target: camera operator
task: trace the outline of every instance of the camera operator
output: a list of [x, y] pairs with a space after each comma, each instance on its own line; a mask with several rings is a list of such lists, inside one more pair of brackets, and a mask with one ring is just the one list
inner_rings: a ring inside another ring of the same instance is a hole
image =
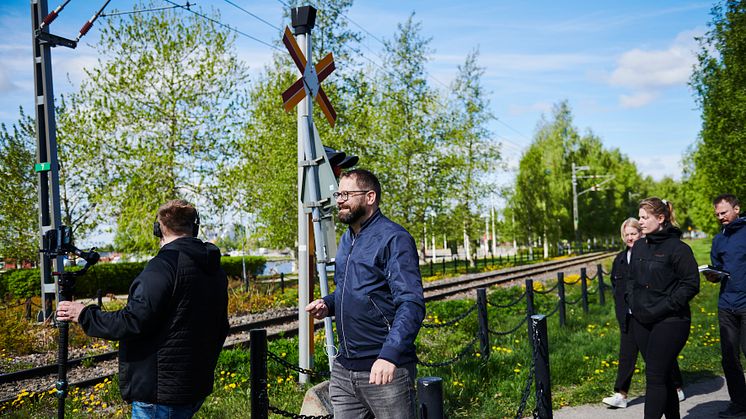
[[213, 388], [215, 365], [228, 332], [227, 303], [227, 276], [220, 266], [220, 251], [215, 245], [197, 239], [199, 219], [196, 209], [185, 200], [173, 200], [159, 207], [153, 233], [160, 238], [160, 250], [133, 282], [130, 288], [127, 304], [123, 309], [113, 312], [103, 312], [99, 306], [64, 301], [59, 303], [57, 310], [57, 320], [78, 322], [88, 336], [120, 341], [119, 356], [119, 385], [123, 399], [132, 403], [132, 418], [191, 418], [198, 410]]

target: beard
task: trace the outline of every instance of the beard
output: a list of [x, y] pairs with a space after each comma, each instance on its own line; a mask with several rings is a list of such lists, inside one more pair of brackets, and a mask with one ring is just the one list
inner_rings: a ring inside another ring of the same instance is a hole
[[343, 223], [348, 225], [353, 223], [361, 219], [365, 214], [365, 208], [362, 206], [358, 206], [354, 207], [348, 207], [348, 212], [344, 213], [340, 212], [338, 215], [339, 220]]

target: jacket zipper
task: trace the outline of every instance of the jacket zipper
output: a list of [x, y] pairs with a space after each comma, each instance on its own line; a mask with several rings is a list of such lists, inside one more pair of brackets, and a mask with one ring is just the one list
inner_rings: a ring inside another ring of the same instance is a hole
[[345, 264], [344, 277], [344, 282], [340, 307], [339, 319], [338, 319], [340, 327], [344, 336], [343, 341], [347, 357], [350, 357], [350, 353], [347, 344], [343, 321], [344, 303], [345, 299], [344, 299], [347, 282], [348, 270], [349, 263], [352, 252], [355, 244], [356, 236], [352, 234], [352, 239], [350, 247], [350, 251], [348, 253]]
[[391, 329], [391, 325], [387, 318], [383, 313], [382, 311], [374, 301], [371, 296], [368, 296], [369, 299], [381, 316], [386, 324], [389, 333]]

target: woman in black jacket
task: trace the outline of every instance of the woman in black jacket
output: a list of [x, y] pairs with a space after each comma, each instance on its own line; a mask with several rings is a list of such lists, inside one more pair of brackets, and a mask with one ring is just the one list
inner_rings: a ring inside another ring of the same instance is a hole
[[[614, 386], [614, 395], [605, 398], [601, 401], [610, 406], [620, 408], [626, 408], [628, 403], [627, 395], [630, 387], [635, 368], [639, 350], [632, 331], [633, 326], [630, 320], [629, 308], [625, 302], [626, 280], [628, 274], [632, 248], [635, 242], [642, 237], [641, 226], [636, 218], [628, 218], [621, 225], [621, 237], [626, 246], [614, 259], [611, 270], [611, 279], [617, 319], [619, 324], [620, 332], [619, 360], [616, 380]], [[673, 381], [676, 388], [679, 401], [684, 400], [685, 396], [681, 388], [682, 384], [681, 372], [676, 361], [673, 370]]]
[[634, 338], [646, 362], [646, 400], [644, 414], [645, 419], [660, 419], [664, 413], [667, 419], [680, 419], [676, 388], [671, 377], [677, 357], [688, 339], [691, 322], [689, 302], [699, 291], [699, 277], [697, 265], [691, 248], [680, 240], [682, 232], [676, 226], [672, 203], [653, 197], [641, 201], [639, 207], [639, 222], [645, 237], [636, 241], [632, 249], [626, 294], [626, 300], [631, 312], [631, 321]]

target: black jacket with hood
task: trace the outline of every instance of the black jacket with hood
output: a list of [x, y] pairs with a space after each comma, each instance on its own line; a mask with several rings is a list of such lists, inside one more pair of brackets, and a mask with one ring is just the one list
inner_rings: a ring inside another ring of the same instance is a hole
[[628, 273], [626, 297], [633, 316], [642, 323], [654, 323], [670, 317], [691, 317], [689, 302], [699, 291], [699, 278], [698, 267], [691, 248], [680, 240], [681, 230], [667, 223], [661, 230], [636, 241], [632, 250], [631, 261]]
[[183, 237], [165, 245], [131, 284], [127, 305], [123, 309], [113, 312], [105, 312], [95, 305], [87, 306], [80, 314], [79, 321], [85, 333], [91, 336], [120, 341], [119, 356], [119, 386], [124, 400], [150, 403], [179, 405], [197, 403], [212, 392], [216, 363], [228, 331], [227, 304], [227, 277], [220, 265], [220, 250], [213, 245], [191, 237]]

